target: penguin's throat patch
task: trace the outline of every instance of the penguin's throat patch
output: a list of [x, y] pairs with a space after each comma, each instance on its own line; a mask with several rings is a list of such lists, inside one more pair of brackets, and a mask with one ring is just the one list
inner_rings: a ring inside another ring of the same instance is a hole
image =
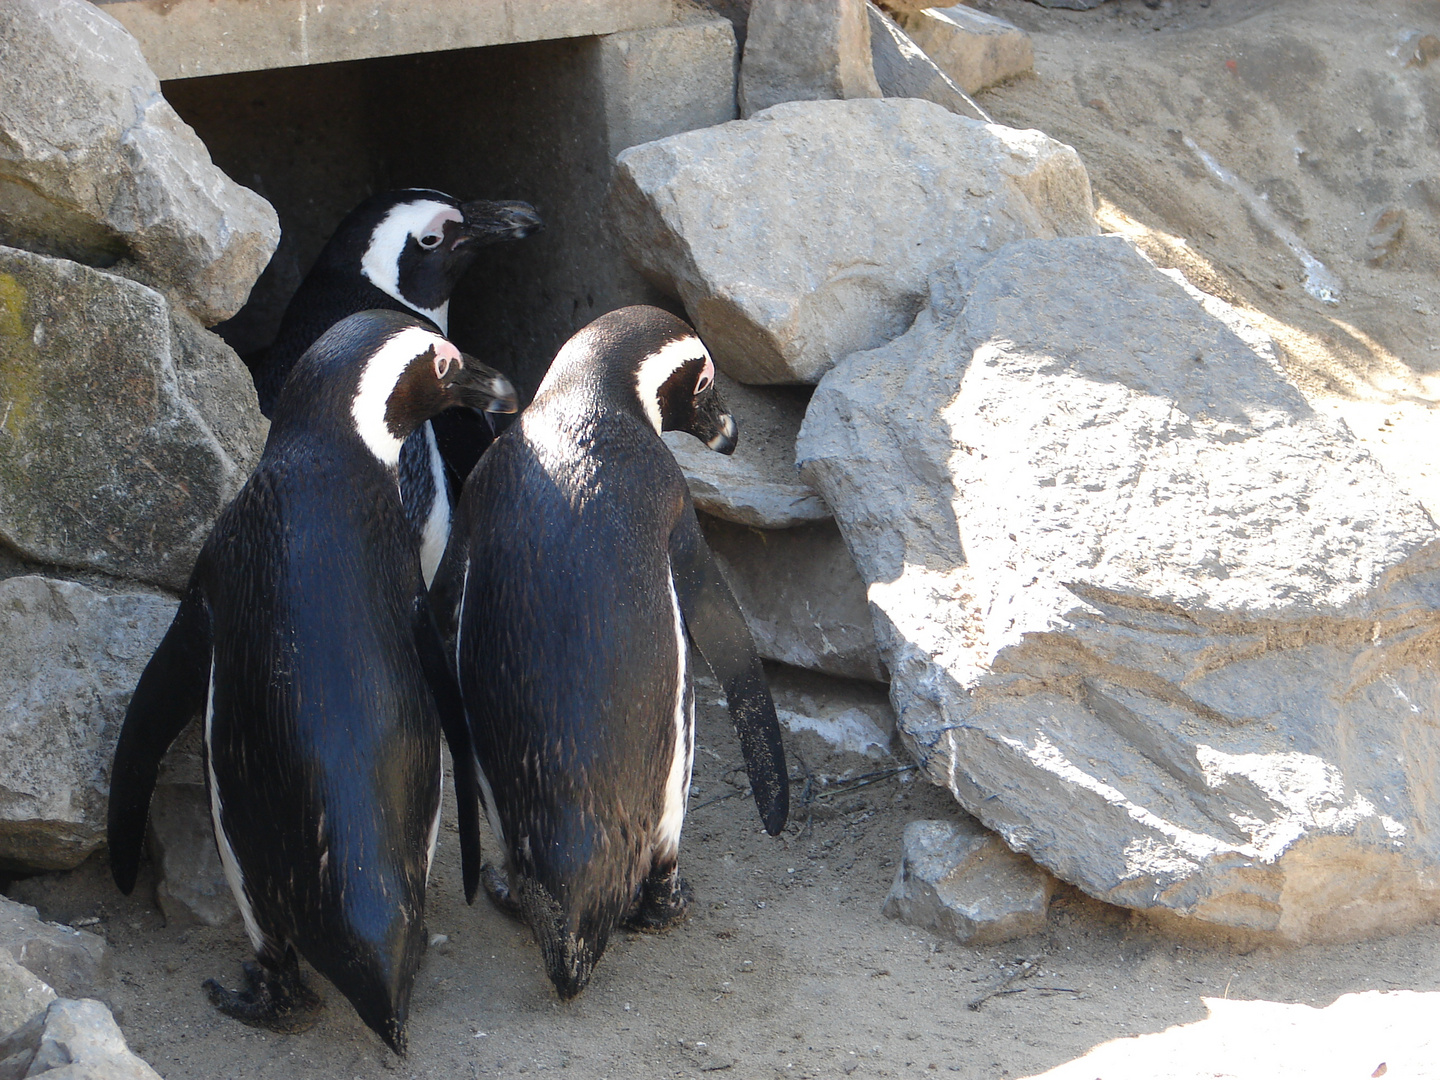
[[636, 388], [641, 405], [657, 433], [663, 430], [667, 419], [673, 418], [676, 408], [685, 406], [692, 400], [700, 382], [707, 377], [714, 382], [714, 364], [709, 352], [697, 336], [692, 334], [662, 344], [642, 359], [637, 369]]

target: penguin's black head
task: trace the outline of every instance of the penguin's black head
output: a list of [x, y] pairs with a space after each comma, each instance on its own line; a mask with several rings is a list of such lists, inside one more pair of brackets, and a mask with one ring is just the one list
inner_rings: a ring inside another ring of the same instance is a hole
[[518, 403], [514, 388], [501, 373], [460, 352], [453, 344], [413, 316], [391, 311], [373, 310], [352, 315], [333, 326], [300, 358], [286, 383], [275, 410], [274, 425], [282, 427], [320, 417], [336, 402], [349, 407], [343, 410], [355, 432], [380, 462], [393, 468], [398, 462], [401, 443], [422, 423], [447, 408], [461, 406], [488, 412], [515, 412]]
[[356, 260], [359, 272], [378, 289], [443, 328], [447, 326], [447, 306], [454, 289], [482, 247], [501, 240], [525, 238], [543, 227], [534, 206], [519, 201], [499, 202], [480, 200], [463, 203], [447, 194], [427, 189], [406, 189], [379, 194], [361, 204], [342, 222], [335, 235], [336, 257]]
[[[715, 380], [715, 366], [707, 348], [688, 324], [659, 308], [634, 305], [611, 312], [590, 323], [565, 344], [551, 368], [557, 383], [578, 377], [601, 380], [608, 396], [634, 401], [657, 432], [679, 430], [693, 434], [713, 450], [726, 455], [732, 453], [738, 440], [737, 426], [720, 397]], [[543, 384], [537, 396], [547, 389]]]

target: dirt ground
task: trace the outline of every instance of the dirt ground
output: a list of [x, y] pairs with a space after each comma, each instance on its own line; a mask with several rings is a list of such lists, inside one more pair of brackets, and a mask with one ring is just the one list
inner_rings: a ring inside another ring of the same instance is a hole
[[[324, 1020], [306, 1035], [280, 1036], [245, 1028], [212, 1012], [199, 986], [211, 975], [233, 986], [249, 950], [241, 928], [166, 928], [144, 880], [131, 900], [118, 895], [99, 859], [71, 874], [20, 883], [10, 891], [58, 921], [88, 921], [111, 942], [116, 971], [109, 998], [133, 1047], [165, 1078], [487, 1077], [549, 1072], [588, 1078], [913, 1076], [1024, 1077], [1064, 1066], [1104, 1043], [1205, 1020], [1208, 997], [1253, 1020], [1250, 1044], [1210, 1040], [1224, 1060], [1161, 1065], [1143, 1051], [1154, 1039], [1111, 1046], [1104, 1080], [1130, 1076], [1440, 1076], [1440, 1048], [1423, 1046], [1440, 1028], [1440, 926], [1378, 941], [1253, 950], [1164, 936], [1141, 921], [1061, 886], [1042, 934], [1000, 946], [962, 947], [881, 917], [907, 821], [958, 814], [958, 807], [895, 759], [825, 754], [812, 738], [793, 742], [818, 779], [781, 838], [766, 838], [734, 772], [740, 753], [723, 711], [702, 693], [695, 783], [681, 861], [697, 896], [690, 921], [666, 936], [616, 935], [590, 989], [571, 1005], [556, 1001], [529, 933], [481, 900], [467, 909], [460, 895], [457, 847], [450, 822], [430, 886], [427, 926], [449, 940], [430, 950], [413, 995], [408, 1058], [391, 1056], [331, 988]], [[1440, 4], [1429, 0], [1161, 0], [1113, 0], [1093, 12], [1048, 11], [1022, 0], [979, 2], [1033, 33], [1038, 74], [980, 95], [997, 121], [1041, 129], [1078, 148], [1090, 171], [1105, 228], [1131, 234], [1157, 261], [1244, 310], [1280, 344], [1280, 360], [1318, 408], [1334, 411], [1435, 511], [1440, 482], [1425, 460], [1436, 443], [1440, 305], [1433, 268], [1440, 253]], [[1422, 1020], [1335, 1030], [1359, 1057], [1315, 1062], [1288, 1045], [1266, 1002], [1328, 1007], [1344, 994], [1376, 995]], [[1310, 295], [1297, 246], [1330, 272], [1337, 304]], [[1065, 1076], [1100, 1076], [1085, 1063], [1071, 1065]], [[1221, 179], [1199, 150], [1245, 188]]]

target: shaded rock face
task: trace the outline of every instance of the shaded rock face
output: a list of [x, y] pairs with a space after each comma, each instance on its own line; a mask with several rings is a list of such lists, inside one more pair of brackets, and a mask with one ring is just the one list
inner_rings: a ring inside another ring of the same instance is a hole
[[77, 996], [93, 993], [111, 973], [106, 941], [97, 935], [38, 919], [35, 908], [0, 897], [0, 950], [59, 994]]
[[1015, 243], [978, 270], [937, 276], [931, 305], [908, 334], [884, 348], [849, 357], [817, 387], [797, 447], [803, 473], [826, 497], [866, 582], [902, 735], [935, 779], [1009, 844], [1097, 898], [1142, 910], [1163, 923], [1298, 942], [1360, 936], [1432, 919], [1440, 910], [1434, 665], [1440, 610], [1440, 531], [1336, 422], [1315, 414], [1286, 379], [1118, 237]]
[[744, 614], [761, 657], [834, 676], [883, 682], [887, 677], [878, 652], [863, 583], [835, 524], [829, 521], [780, 531], [759, 530], [709, 518], [701, 518], [704, 534]]
[[259, 456], [267, 427], [258, 410], [247, 370], [223, 342], [171, 308], [158, 292], [122, 277], [58, 259], [0, 247], [0, 453], [0, 539], [32, 560], [182, 588], [213, 519], [241, 487]]
[[1038, 133], [983, 124], [954, 115], [927, 100], [886, 99], [789, 103], [773, 107], [753, 119], [690, 132], [629, 149], [620, 155], [610, 197], [612, 217], [629, 257], [660, 287], [678, 296], [721, 368], [743, 383], [814, 383], [842, 356], [879, 345], [905, 331], [925, 301], [927, 275], [960, 259], [978, 259], [1014, 239], [1096, 233], [1088, 178], [1074, 150]]
[[750, 388], [718, 372], [720, 392], [739, 429], [739, 441], [732, 455], [717, 454], [687, 432], [666, 432], [663, 436], [685, 475], [697, 509], [725, 520], [764, 529], [781, 529], [831, 518], [830, 512], [816, 492], [801, 479], [795, 467], [794, 445], [809, 397], [800, 389], [785, 387]]
[[957, 83], [947, 74], [902, 30], [898, 24], [872, 2], [867, 7], [871, 35], [872, 65], [883, 97], [919, 98], [931, 101], [959, 115], [987, 122], [989, 118]]
[[863, 98], [877, 98], [882, 96], [871, 66], [869, 29], [864, 0], [828, 0], [822, 4], [809, 0], [754, 0], [749, 11], [746, 40], [740, 70], [738, 96], [742, 118], [787, 101]]
[[103, 11], [81, 0], [9, 0], [0, 7], [0, 242], [116, 270], [167, 292], [208, 326], [236, 313], [279, 242], [279, 221], [268, 203], [215, 168], [202, 142], [166, 102], [133, 37]]
[[130, 1050], [110, 1010], [99, 1000], [73, 1000], [61, 998], [52, 1003], [46, 1012], [37, 1047], [25, 1076], [33, 1077], [54, 1072], [57, 1077], [92, 1080], [161, 1080], [158, 1074]]
[[984, 88], [1033, 71], [1034, 65], [1033, 47], [1029, 35], [1004, 19], [963, 6], [931, 8], [902, 15], [898, 20], [902, 28], [925, 53], [966, 93], [973, 94]]
[[150, 850], [157, 863], [156, 899], [168, 925], [179, 926], [195, 925], [222, 926], [239, 917], [239, 911], [226, 878], [214, 838], [209, 800], [203, 783], [161, 783], [156, 786], [150, 807], [149, 826]]
[[[8, 950], [0, 949], [0, 1036], [6, 1035], [25, 1024], [38, 1015], [43, 1015], [51, 1001], [56, 999], [55, 991], [38, 977], [17, 962]], [[5, 1054], [0, 1053], [0, 1068], [3, 1068]]]
[[893, 885], [881, 909], [886, 916], [967, 944], [994, 944], [1043, 931], [1055, 881], [1030, 859], [1009, 849], [999, 837], [981, 828], [972, 818], [957, 821], [923, 820], [910, 822], [904, 830], [902, 855]]
[[146, 593], [105, 594], [77, 583], [29, 575], [0, 580], [0, 697], [7, 705], [0, 717], [0, 861], [33, 869], [67, 869], [78, 865], [103, 842], [110, 766], [124, 710], [140, 674], [169, 625], [177, 605], [167, 597]]

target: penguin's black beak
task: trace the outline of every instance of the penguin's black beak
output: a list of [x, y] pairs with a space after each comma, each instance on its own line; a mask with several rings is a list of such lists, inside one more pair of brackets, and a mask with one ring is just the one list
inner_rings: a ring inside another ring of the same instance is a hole
[[689, 424], [683, 429], [696, 436], [711, 449], [727, 456], [733, 453], [738, 441], [738, 428], [733, 416], [727, 410], [719, 394], [717, 386], [713, 385], [695, 399]]
[[462, 354], [464, 363], [462, 367], [457, 366], [446, 379], [447, 389], [454, 398], [454, 404], [469, 407], [481, 412], [498, 413], [515, 413], [518, 409], [518, 396], [512, 384], [502, 373], [467, 354]]
[[531, 204], [520, 201], [498, 201], [476, 200], [461, 205], [464, 218], [452, 243], [452, 250], [463, 245], [479, 246], [504, 240], [523, 239], [544, 228], [543, 222], [535, 208]]

